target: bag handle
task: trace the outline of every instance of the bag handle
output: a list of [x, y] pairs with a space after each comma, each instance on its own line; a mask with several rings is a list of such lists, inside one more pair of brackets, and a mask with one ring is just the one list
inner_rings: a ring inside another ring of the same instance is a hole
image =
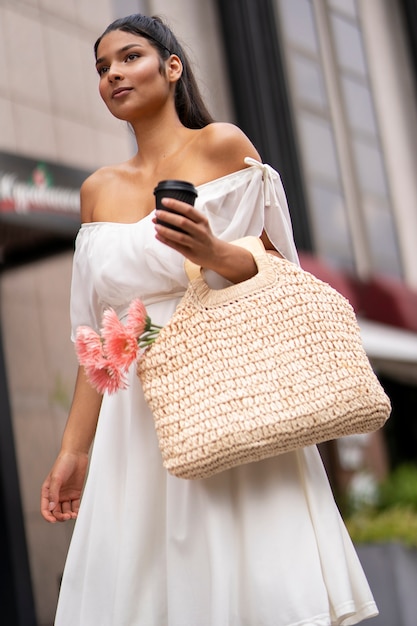
[[[255, 257], [266, 253], [264, 245], [262, 241], [259, 237], [251, 236], [247, 236], [231, 242], [229, 243], [243, 248], [249, 251]], [[192, 262], [185, 258], [184, 267], [187, 275], [190, 282], [196, 278], [200, 277], [202, 267]]]

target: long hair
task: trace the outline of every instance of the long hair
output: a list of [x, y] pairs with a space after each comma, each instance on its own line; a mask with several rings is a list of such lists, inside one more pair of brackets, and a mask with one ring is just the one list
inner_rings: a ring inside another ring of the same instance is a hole
[[192, 129], [197, 129], [205, 127], [214, 120], [208, 111], [200, 92], [189, 61], [182, 47], [169, 27], [157, 16], [151, 17], [140, 14], [134, 14], [117, 20], [110, 24], [94, 44], [94, 52], [97, 60], [97, 49], [102, 39], [107, 33], [117, 30], [131, 33], [148, 39], [151, 45], [157, 50], [162, 64], [172, 54], [176, 54], [182, 62], [183, 72], [176, 84], [175, 93], [175, 107], [179, 118], [183, 125]]

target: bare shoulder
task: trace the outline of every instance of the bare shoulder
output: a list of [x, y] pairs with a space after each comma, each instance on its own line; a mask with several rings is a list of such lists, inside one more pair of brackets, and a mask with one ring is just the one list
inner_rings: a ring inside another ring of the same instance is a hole
[[251, 157], [261, 161], [260, 156], [255, 147], [243, 131], [233, 124], [229, 123], [212, 123], [202, 129], [200, 134], [203, 157], [206, 160], [216, 164], [220, 171], [217, 175], [223, 175], [245, 168], [244, 157]]
[[115, 184], [120, 180], [120, 166], [106, 166], [97, 170], [88, 177], [83, 183], [80, 190], [81, 208], [81, 222], [88, 222], [94, 221], [94, 216], [95, 208], [99, 203], [103, 194], [103, 190], [108, 190], [110, 185]]

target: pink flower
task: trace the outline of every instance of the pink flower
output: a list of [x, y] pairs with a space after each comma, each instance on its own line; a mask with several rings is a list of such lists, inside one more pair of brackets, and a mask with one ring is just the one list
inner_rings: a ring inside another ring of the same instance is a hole
[[79, 362], [86, 367], [98, 367], [102, 365], [105, 359], [103, 352], [103, 347], [101, 337], [94, 330], [87, 326], [79, 326], [76, 335], [75, 348]]
[[127, 389], [126, 373], [131, 364], [156, 340], [161, 327], [152, 323], [141, 300], [135, 298], [129, 307], [127, 317], [126, 325], [122, 324], [114, 310], [110, 308], [103, 313], [101, 335], [87, 326], [81, 326], [77, 328], [75, 347], [79, 362], [84, 367], [87, 378], [92, 386], [100, 393], [114, 393], [119, 389]]
[[146, 309], [143, 303], [140, 299], [134, 299], [129, 306], [127, 318], [126, 327], [131, 334], [138, 338], [144, 333], [147, 328], [149, 318], [147, 315]]
[[137, 357], [138, 347], [137, 336], [134, 335], [130, 329], [122, 324], [117, 316], [116, 312], [112, 309], [108, 309], [103, 313], [102, 326], [102, 335], [104, 346], [104, 350], [106, 357], [113, 368], [126, 370]]
[[110, 394], [115, 393], [118, 389], [127, 389], [127, 382], [120, 370], [111, 366], [108, 361], [103, 363], [102, 367], [86, 367], [85, 371], [87, 378], [90, 383], [99, 393], [103, 394], [106, 392]]

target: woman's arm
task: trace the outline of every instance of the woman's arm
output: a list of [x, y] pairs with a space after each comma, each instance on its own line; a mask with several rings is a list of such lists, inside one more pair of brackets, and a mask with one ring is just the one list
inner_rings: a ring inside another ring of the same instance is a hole
[[88, 381], [83, 368], [81, 365], [78, 370], [72, 404], [63, 437], [61, 449], [70, 452], [77, 452], [88, 454], [94, 437], [100, 408], [102, 400], [102, 395], [95, 390]]
[[[156, 214], [161, 221], [169, 222], [184, 230], [186, 234], [166, 228], [155, 223], [157, 239], [181, 253], [189, 260], [206, 269], [212, 270], [231, 282], [236, 283], [249, 279], [257, 273], [257, 268], [252, 255], [249, 251], [221, 240], [213, 236], [207, 218], [200, 212], [191, 206], [170, 198], [164, 198], [162, 204], [178, 212], [181, 216], [176, 216], [171, 213]], [[190, 163], [190, 169], [194, 170], [197, 164], [210, 179], [218, 178], [239, 170], [243, 168], [245, 156], [261, 161], [260, 157], [254, 146], [241, 130], [230, 124], [212, 124], [202, 130], [201, 140], [194, 163]], [[261, 237], [266, 249], [279, 256], [266, 234], [262, 233]]]
[[79, 367], [73, 400], [62, 440], [61, 449], [56, 460], [41, 489], [41, 513], [46, 520], [53, 523], [76, 518], [78, 512], [88, 464], [88, 454], [95, 434], [102, 396], [95, 391], [87, 381], [83, 368]]
[[[66, 426], [63, 435], [61, 449], [53, 466], [41, 487], [41, 513], [48, 522], [64, 521], [75, 518], [79, 510], [81, 495], [85, 480], [88, 464], [88, 455], [95, 433], [102, 397], [88, 382], [83, 368], [79, 366], [75, 385], [74, 394]], [[92, 220], [98, 192], [100, 187], [98, 176], [93, 174], [83, 184], [81, 188], [81, 222], [88, 222]]]

